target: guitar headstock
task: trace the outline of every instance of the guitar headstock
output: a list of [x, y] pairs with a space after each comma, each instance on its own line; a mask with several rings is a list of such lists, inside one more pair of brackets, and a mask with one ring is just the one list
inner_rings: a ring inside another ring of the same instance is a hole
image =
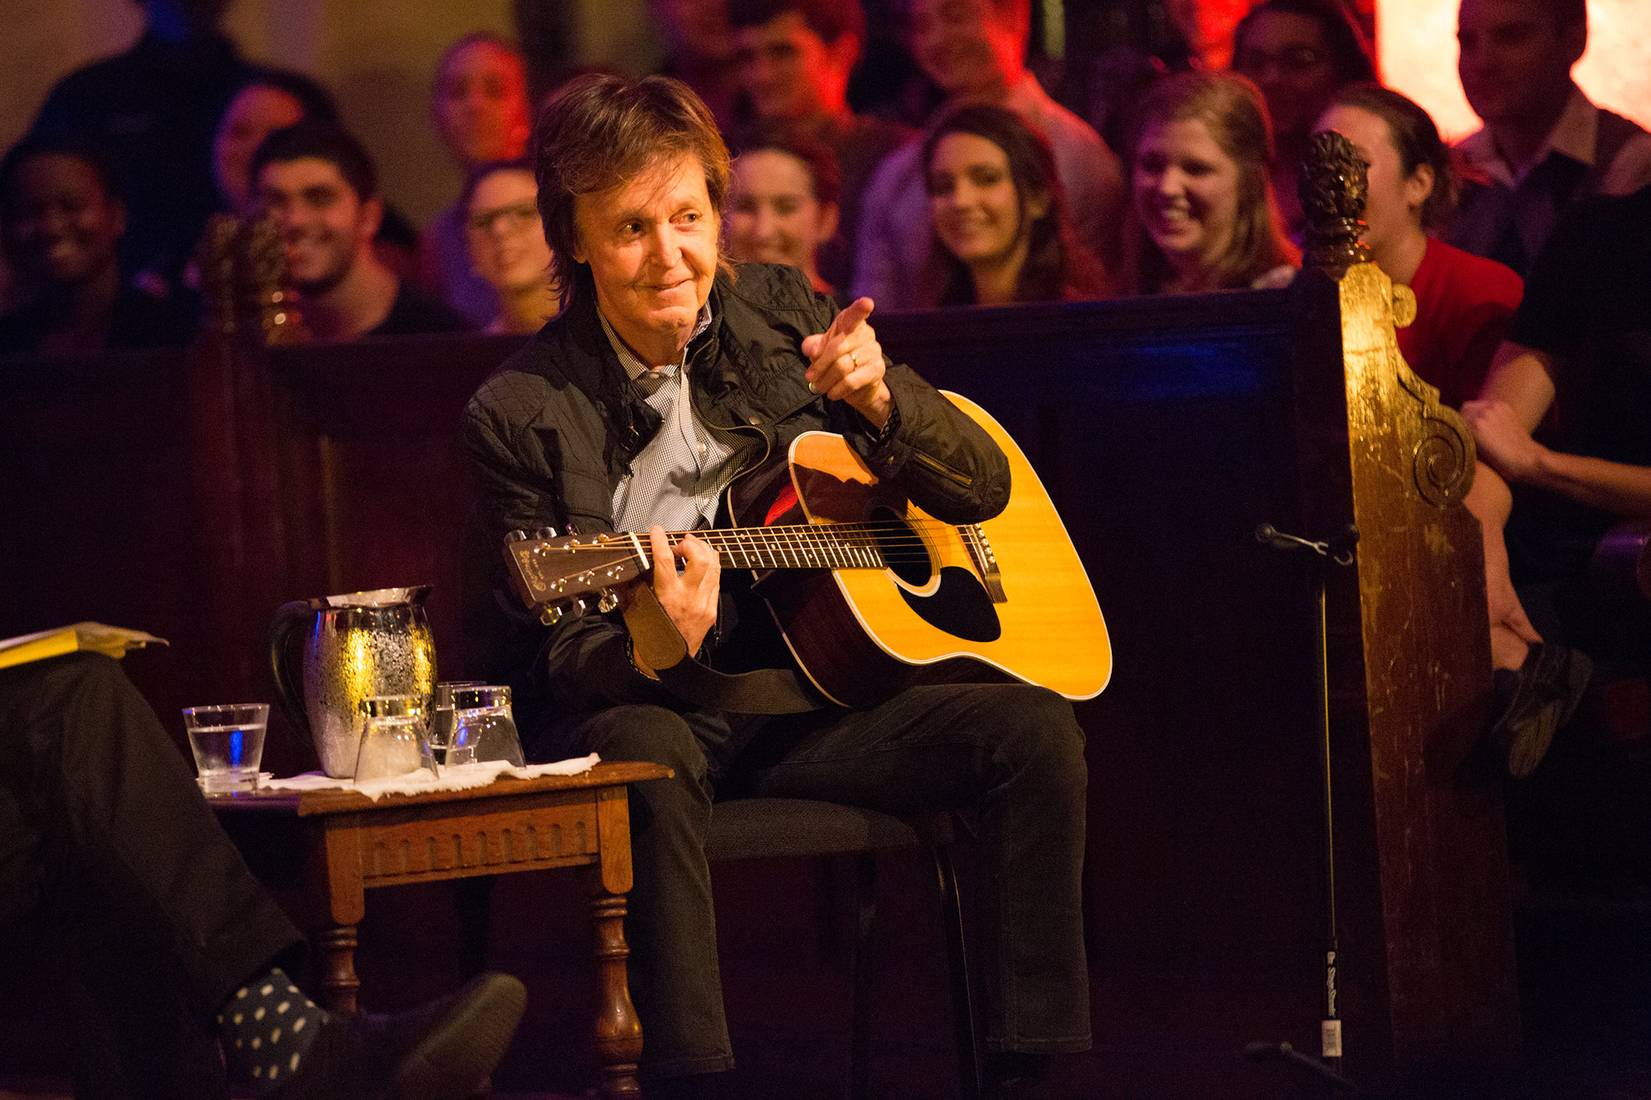
[[644, 576], [648, 568], [629, 539], [612, 535], [581, 538], [571, 534], [561, 536], [546, 528], [532, 536], [516, 530], [506, 537], [504, 552], [511, 583], [527, 609], [538, 612], [545, 625], [553, 625], [567, 613], [582, 614], [589, 606], [586, 596], [597, 594], [595, 605], [602, 612], [610, 611], [619, 604], [615, 589]]

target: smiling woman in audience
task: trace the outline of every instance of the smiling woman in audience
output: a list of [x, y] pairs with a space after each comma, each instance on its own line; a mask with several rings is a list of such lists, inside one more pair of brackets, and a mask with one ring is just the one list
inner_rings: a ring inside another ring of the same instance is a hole
[[1139, 110], [1132, 153], [1132, 197], [1125, 244], [1126, 286], [1135, 294], [1186, 293], [1288, 285], [1299, 263], [1299, 252], [1284, 234], [1269, 179], [1272, 145], [1265, 109], [1256, 87], [1245, 78], [1225, 73], [1191, 72], [1166, 77], [1148, 92]]
[[126, 226], [126, 207], [115, 192], [109, 168], [95, 151], [71, 142], [40, 139], [21, 142], [0, 161], [0, 244], [23, 289], [22, 305], [0, 319], [0, 354], [33, 353], [55, 356], [96, 354], [108, 349], [174, 346], [187, 343], [195, 326], [187, 310], [175, 301], [152, 297], [121, 279], [115, 253]]
[[1399, 93], [1371, 83], [1342, 89], [1318, 121], [1317, 129], [1336, 131], [1350, 140], [1369, 165], [1365, 240], [1375, 260], [1394, 282], [1411, 286], [1419, 304], [1415, 323], [1397, 331], [1399, 348], [1412, 368], [1441, 391], [1441, 401], [1453, 408], [1476, 397], [1523, 294], [1523, 281], [1507, 266], [1466, 252], [1428, 235], [1450, 216], [1455, 191], [1449, 152], [1426, 110]]
[[732, 163], [731, 202], [725, 225], [729, 256], [737, 261], [779, 263], [801, 269], [816, 290], [830, 295], [836, 290], [818, 274], [817, 251], [836, 234], [839, 222], [840, 177], [836, 161], [829, 147], [782, 127], [763, 125], [739, 142], [739, 154]]
[[475, 271], [495, 290], [501, 309], [485, 328], [488, 332], [534, 333], [557, 312], [558, 303], [550, 282], [551, 255], [536, 204], [537, 187], [531, 165], [521, 160], [486, 163], [472, 173], [461, 198], [468, 251]]
[[1066, 213], [1064, 197], [1049, 144], [1012, 111], [995, 105], [977, 104], [952, 110], [930, 129], [922, 144], [923, 166], [935, 239], [924, 286], [926, 304], [939, 306], [1089, 299], [1104, 296], [1106, 287], [1100, 263], [1078, 243]]

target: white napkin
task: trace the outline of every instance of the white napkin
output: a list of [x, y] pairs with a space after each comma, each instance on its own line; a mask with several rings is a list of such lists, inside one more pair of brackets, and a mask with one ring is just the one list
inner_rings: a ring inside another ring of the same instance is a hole
[[320, 772], [310, 772], [291, 777], [262, 779], [260, 786], [267, 789], [300, 791], [330, 789], [354, 790], [374, 800], [386, 794], [408, 794], [446, 790], [462, 790], [487, 786], [501, 778], [530, 779], [547, 775], [572, 775], [585, 773], [600, 762], [600, 757], [594, 753], [584, 757], [572, 758], [556, 762], [515, 767], [506, 761], [491, 761], [441, 768], [439, 779], [422, 770], [403, 776], [369, 781], [359, 784], [348, 778], [332, 778]]

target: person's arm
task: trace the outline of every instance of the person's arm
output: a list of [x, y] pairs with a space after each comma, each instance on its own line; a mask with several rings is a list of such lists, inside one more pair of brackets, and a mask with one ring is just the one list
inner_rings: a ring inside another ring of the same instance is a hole
[[1511, 493], [1505, 482], [1489, 467], [1480, 462], [1463, 504], [1479, 522], [1481, 529], [1493, 667], [1515, 669], [1522, 665], [1529, 645], [1541, 642], [1541, 637], [1527, 617], [1511, 580], [1508, 554], [1504, 538], [1504, 528], [1511, 511]]
[[1495, 468], [1507, 481], [1550, 490], [1583, 504], [1622, 516], [1639, 517], [1651, 516], [1651, 467], [1636, 466], [1552, 450], [1535, 440], [1532, 435], [1553, 401], [1555, 360], [1545, 352], [1507, 341], [1500, 349], [1480, 399], [1463, 404], [1463, 413], [1473, 431], [1482, 461]]
[[879, 479], [897, 482], [920, 508], [945, 522], [974, 523], [998, 514], [1007, 505], [1010, 479], [1006, 456], [982, 428], [907, 367], [890, 365], [868, 320], [874, 303], [862, 297], [834, 317], [825, 312], [817, 319], [825, 331], [804, 338], [801, 349], [811, 362], [804, 375], [811, 388], [826, 398], [827, 417], [850, 440]]

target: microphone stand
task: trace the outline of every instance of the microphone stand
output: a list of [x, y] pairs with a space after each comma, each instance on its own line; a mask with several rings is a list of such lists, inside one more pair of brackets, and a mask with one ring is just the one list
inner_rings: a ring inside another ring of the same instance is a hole
[[1306, 553], [1312, 556], [1316, 620], [1315, 705], [1320, 737], [1327, 885], [1325, 971], [1325, 1011], [1320, 1027], [1321, 1056], [1315, 1059], [1298, 1051], [1288, 1042], [1256, 1042], [1245, 1045], [1246, 1056], [1255, 1059], [1279, 1057], [1309, 1070], [1328, 1083], [1332, 1097], [1339, 1090], [1358, 1095], [1358, 1086], [1341, 1074], [1342, 1036], [1337, 978], [1338, 937], [1334, 797], [1329, 699], [1326, 595], [1329, 566], [1351, 567], [1360, 532], [1351, 523], [1330, 538], [1315, 541], [1277, 530], [1273, 525], [1263, 523], [1254, 530], [1257, 542], [1282, 553]]

